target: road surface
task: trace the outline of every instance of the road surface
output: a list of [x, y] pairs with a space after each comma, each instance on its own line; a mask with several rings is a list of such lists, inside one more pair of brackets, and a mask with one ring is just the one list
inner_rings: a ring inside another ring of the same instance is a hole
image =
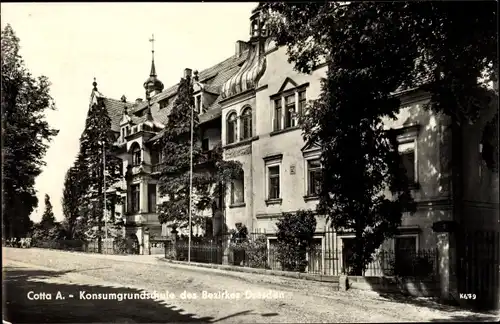
[[4, 286], [4, 319], [14, 323], [59, 323], [66, 322], [79, 323], [102, 322], [139, 323], [195, 322], [202, 323], [268, 323], [313, 322], [318, 323], [365, 322], [471, 321], [478, 320], [492, 321], [499, 317], [492, 314], [479, 314], [450, 307], [441, 306], [426, 300], [409, 299], [405, 302], [388, 300], [375, 295], [361, 294], [351, 291], [343, 292], [333, 291], [323, 283], [245, 273], [229, 273], [222, 271], [189, 267], [177, 267], [148, 256], [109, 256], [36, 249], [3, 248]]

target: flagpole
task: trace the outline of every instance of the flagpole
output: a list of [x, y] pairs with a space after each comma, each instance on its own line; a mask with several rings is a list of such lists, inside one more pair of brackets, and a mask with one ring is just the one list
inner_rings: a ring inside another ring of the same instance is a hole
[[[193, 144], [194, 112], [194, 108], [195, 107], [191, 106], [191, 127], [190, 156], [190, 178], [189, 191], [190, 189], [189, 196], [189, 225], [188, 252], [188, 263], [192, 262], [191, 261], [191, 250], [192, 228], [192, 193], [193, 171]], [[188, 85], [191, 86], [191, 84]]]

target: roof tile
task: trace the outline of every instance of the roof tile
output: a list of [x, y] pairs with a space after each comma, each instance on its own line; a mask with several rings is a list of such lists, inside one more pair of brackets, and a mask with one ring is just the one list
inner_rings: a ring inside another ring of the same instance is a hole
[[[208, 91], [218, 95], [223, 84], [240, 69], [241, 64], [246, 60], [247, 56], [244, 54], [240, 56], [232, 56], [225, 60], [209, 68], [204, 70], [199, 73], [199, 79], [205, 83]], [[112, 130], [119, 132], [119, 123], [121, 119], [125, 105], [129, 107], [130, 114], [134, 123], [140, 123], [145, 121], [145, 116], [138, 117], [132, 114], [147, 107], [147, 101], [136, 103], [125, 103], [121, 101], [109, 98], [105, 98], [105, 103], [112, 122]], [[219, 95], [204, 114], [200, 115], [200, 124], [217, 118], [221, 115], [220, 97]], [[153, 119], [163, 124], [167, 123], [169, 114], [175, 101], [175, 96], [170, 99], [168, 105], [160, 109], [156, 108], [151, 111]], [[177, 83], [152, 98], [151, 103], [155, 103], [176, 94], [178, 85]], [[156, 136], [150, 140], [153, 140], [158, 136]]]

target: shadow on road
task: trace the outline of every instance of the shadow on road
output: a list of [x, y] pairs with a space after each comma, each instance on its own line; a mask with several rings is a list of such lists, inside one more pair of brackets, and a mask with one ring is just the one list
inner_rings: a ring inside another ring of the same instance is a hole
[[[64, 271], [54, 271], [34, 270], [16, 267], [4, 267], [4, 320], [14, 323], [60, 323], [67, 322], [78, 323], [101, 322], [146, 322], [150, 323], [185, 322], [210, 323], [217, 321], [210, 317], [199, 318], [192, 314], [180, 314], [184, 310], [175, 308], [164, 301], [159, 301], [152, 299], [124, 299], [120, 301], [115, 298], [111, 300], [104, 300], [80, 299], [80, 292], [83, 291], [87, 294], [103, 294], [114, 296], [136, 294], [140, 294], [141, 290], [130, 288], [123, 288], [95, 285], [85, 285], [49, 282], [46, 281], [57, 281], [58, 277], [76, 270]], [[27, 297], [34, 293], [42, 297], [37, 300], [31, 300]], [[226, 318], [247, 314], [250, 311], [230, 315]], [[43, 298], [40, 294], [50, 295], [52, 299]], [[59, 292], [65, 299], [55, 299]]]
[[397, 293], [379, 293], [379, 296], [386, 300], [397, 303], [410, 304], [421, 307], [427, 307], [425, 308], [433, 309], [445, 312], [456, 312], [458, 309], [458, 303], [454, 304], [449, 303], [445, 303], [439, 300], [439, 298], [429, 297], [420, 297], [408, 296]]
[[431, 322], [478, 322], [476, 323], [485, 322], [498, 322], [499, 318], [497, 315], [497, 317], [484, 315], [452, 315], [452, 317], [448, 319], [437, 319], [429, 321]]

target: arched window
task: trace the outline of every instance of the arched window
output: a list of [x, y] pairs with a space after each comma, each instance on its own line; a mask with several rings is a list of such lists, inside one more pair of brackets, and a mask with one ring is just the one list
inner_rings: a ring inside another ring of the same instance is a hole
[[230, 144], [236, 142], [237, 138], [237, 130], [236, 132], [237, 124], [237, 116], [235, 112], [234, 112], [229, 115], [228, 114], [227, 123], [227, 144]]
[[247, 108], [246, 107], [242, 114], [241, 119], [242, 130], [241, 139], [246, 139], [251, 137], [252, 135], [252, 111], [250, 107]]
[[132, 165], [135, 166], [140, 165], [142, 160], [142, 158], [141, 149], [137, 143], [135, 143], [133, 144], [132, 153]]

